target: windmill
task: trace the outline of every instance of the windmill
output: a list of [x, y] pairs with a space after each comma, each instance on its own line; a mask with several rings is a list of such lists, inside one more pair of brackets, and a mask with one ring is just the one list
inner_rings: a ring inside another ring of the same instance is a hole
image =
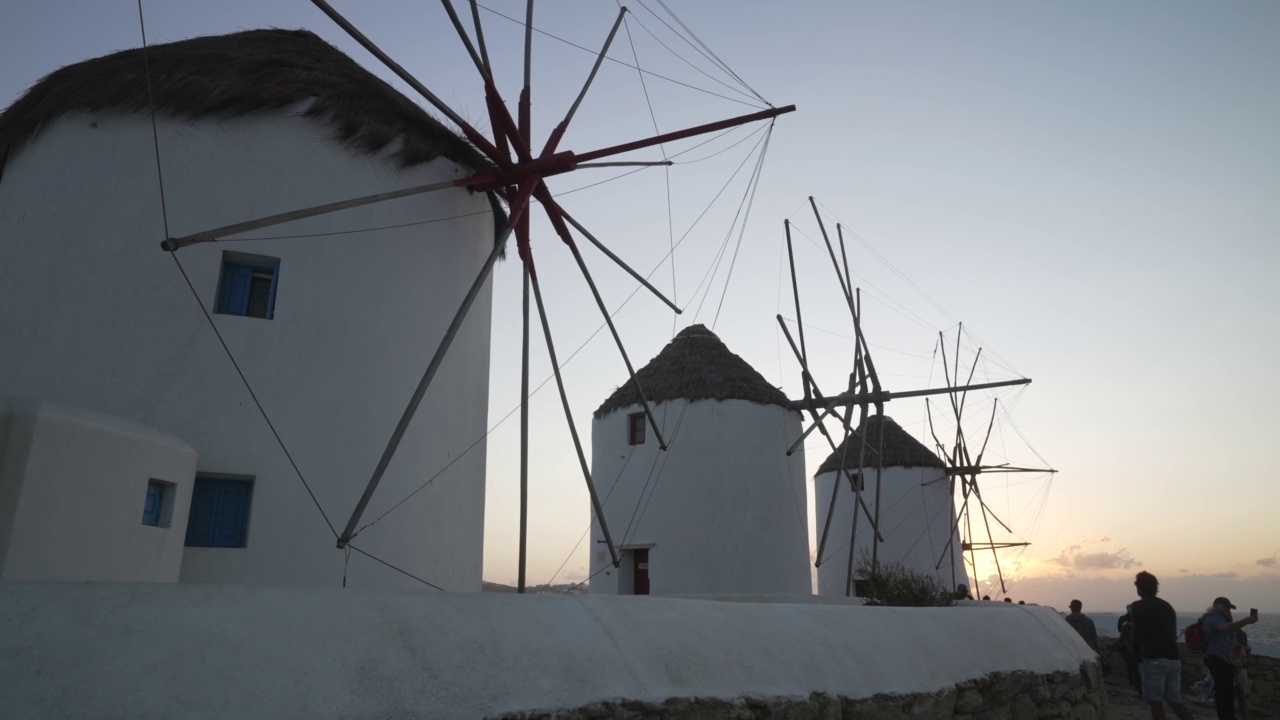
[[[577, 236], [585, 239], [678, 314], [681, 309], [609, 249], [560, 204], [547, 185], [547, 179], [583, 168], [622, 164], [658, 165], [670, 162], [600, 162], [613, 156], [759, 121], [770, 120], [794, 110], [794, 106], [777, 107], [585, 152], [562, 151], [560, 144], [612, 44], [628, 10], [622, 7], [577, 97], [539, 149], [535, 147], [531, 120], [533, 1], [528, 1], [525, 14], [524, 81], [514, 117], [497, 88], [480, 18], [478, 2], [470, 2], [472, 27], [469, 31], [450, 0], [441, 3], [484, 86], [489, 136], [472, 126], [324, 0], [313, 0], [313, 4], [445, 117], [493, 166], [493, 170], [457, 179], [344, 200], [251, 219], [164, 240], [160, 248], [174, 254], [183, 248], [285, 223], [415, 195], [456, 188], [493, 193], [505, 199], [508, 213], [503, 242], [496, 243], [476, 276], [424, 371], [342, 531], [334, 531], [337, 548], [347, 548], [361, 529], [360, 520], [476, 298], [487, 281], [509, 234], [514, 234], [524, 273], [521, 440], [521, 531], [518, 587], [524, 591], [527, 515], [530, 300], [532, 296], [583, 478], [596, 516], [603, 522], [600, 503], [571, 412], [532, 250], [529, 209], [534, 199], [541, 205], [556, 235], [569, 249], [609, 330], [640, 396], [647, 421], [661, 447], [666, 445], [613, 321], [579, 249]], [[607, 526], [605, 538], [615, 567], [620, 557]]]
[[[952, 385], [956, 378], [948, 374], [946, 387], [901, 391], [885, 390], [878, 373], [862, 328], [861, 291], [853, 286], [842, 225], [835, 225], [839, 256], [814, 198], [809, 199], [843, 301], [852, 324], [855, 345], [852, 365], [846, 389], [839, 394], [827, 395], [821, 391], [810, 369], [810, 356], [806, 343], [790, 220], [784, 221], [796, 330], [795, 337], [780, 314], [776, 320], [801, 369], [803, 397], [792, 401], [790, 407], [808, 414], [811, 423], [787, 452], [793, 453], [815, 429], [823, 436], [832, 453], [840, 457], [838, 481], [834, 483], [825, 518], [818, 518], [821, 528], [814, 567], [820, 567], [831, 558], [826, 551], [841, 488], [847, 484], [854, 506], [846, 564], [844, 592], [848, 597], [854, 594], [855, 549], [860, 518], [865, 518], [872, 534], [871, 561], [877, 564], [885, 533], [881, 525], [881, 480], [884, 431], [879, 433], [877, 446], [871, 446], [866, 430], [869, 417], [883, 429], [885, 403], [895, 399], [941, 395], [963, 398], [966, 392], [1029, 384], [1031, 380], [1027, 378], [972, 384]], [[866, 480], [849, 473], [847, 462], [851, 435], [859, 435], [856, 443], [857, 468], [876, 467], [875, 493], [869, 504], [865, 496]], [[829, 418], [843, 427], [843, 441], [838, 444], [824, 425]], [[951, 478], [965, 476], [954, 471], [957, 466], [953, 463]], [[854, 423], [854, 407], [858, 408], [858, 420]]]
[[[946, 394], [955, 424], [955, 434], [949, 446], [939, 438], [934, 426], [931, 403], [926, 399], [926, 409], [929, 429], [939, 456], [946, 462], [953, 497], [958, 483], [962, 499], [951, 534], [959, 533], [961, 540], [959, 548], [949, 539], [938, 559], [937, 568], [950, 561], [953, 568], [956, 550], [967, 555], [964, 562], [977, 577], [977, 555], [990, 550], [1002, 594], [1008, 594], [1004, 571], [1000, 562], [1000, 550], [1029, 547], [1029, 542], [1022, 540], [996, 540], [992, 530], [992, 520], [1010, 536], [1015, 533], [983, 497], [978, 477], [983, 474], [1032, 473], [1057, 473], [1055, 469], [1017, 466], [1007, 463], [983, 464], [1000, 408], [999, 398], [993, 398], [991, 413], [982, 442], [975, 453], [971, 453], [964, 429], [967, 390], [956, 389]], [[939, 332], [937, 348], [942, 353], [942, 365], [947, 386], [957, 380], [960, 369], [961, 341], [965, 328], [960, 324], [957, 328], [955, 346], [949, 367], [944, 334]], [[967, 382], [971, 382], [982, 355], [982, 348], [978, 347], [969, 368]], [[981, 526], [975, 527], [975, 513], [981, 517]]]

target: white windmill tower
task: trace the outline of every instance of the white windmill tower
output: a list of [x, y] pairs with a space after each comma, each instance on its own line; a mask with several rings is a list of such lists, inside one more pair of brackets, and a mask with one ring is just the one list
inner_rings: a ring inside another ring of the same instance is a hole
[[[1028, 378], [953, 386], [954, 375], [948, 374], [946, 387], [888, 392], [882, 385], [862, 330], [860, 294], [853, 286], [842, 228], [837, 223], [838, 257], [815, 201], [811, 196], [810, 203], [854, 329], [855, 350], [846, 392], [824, 396], [810, 370], [789, 221], [784, 222], [799, 343], [780, 314], [776, 319], [802, 370], [804, 397], [790, 404], [809, 413], [812, 423], [788, 451], [795, 452], [810, 433], [817, 429], [827, 442], [835, 462], [825, 462], [818, 473], [829, 499], [817, 499], [818, 546], [815, 561], [824, 592], [854, 596], [859, 552], [869, 547], [869, 560], [873, 565], [883, 561], [903, 562], [930, 575], [957, 573], [950, 579], [955, 585], [965, 581], [963, 565], [956, 561], [958, 515], [954, 507], [952, 479], [959, 472], [953, 463], [944, 468], [940, 461], [924, 465], [919, 446], [903, 451], [903, 437], [889, 431], [891, 421], [884, 415], [884, 404], [895, 399], [941, 395], [962, 398], [966, 392], [1029, 384]], [[899, 542], [888, 540], [905, 526], [900, 522], [892, 526], [886, 517], [904, 513], [913, 520]], [[921, 500], [909, 511], [895, 510], [903, 498], [920, 493]], [[831, 419], [843, 428], [843, 438], [838, 444], [823, 423]], [[918, 548], [928, 542], [932, 563]], [[834, 571], [823, 566], [835, 560], [838, 567]], [[843, 534], [832, 529], [847, 531], [848, 541], [843, 543]], [[851, 501], [839, 502], [840, 496], [851, 495]], [[858, 407], [856, 422], [852, 408]]]
[[[626, 14], [622, 8], [577, 98], [539, 148], [531, 128], [532, 1], [525, 15], [524, 86], [510, 110], [497, 90], [475, 1], [469, 31], [449, 0], [441, 3], [484, 84], [489, 115], [486, 135], [462, 118], [323, 0], [312, 2], [446, 119], [447, 127], [307, 33], [255, 33], [146, 47], [117, 55], [92, 67], [109, 77], [95, 97], [96, 77], [72, 77], [61, 93], [37, 93], [0, 128], [5, 177], [0, 183], [0, 220], [7, 266], [25, 268], [20, 281], [5, 285], [4, 333], [22, 340], [0, 355], [0, 393], [43, 396], [124, 416], [181, 435], [199, 454], [198, 527], [232, 543], [231, 549], [189, 545], [191, 579], [310, 584], [352, 580], [382, 586], [419, 582], [452, 589], [478, 589], [483, 509], [483, 451], [460, 462], [449, 454], [485, 432], [491, 272], [511, 233], [525, 271], [524, 405], [528, 406], [529, 299], [534, 302], [583, 476], [598, 516], [599, 504], [569, 407], [533, 257], [529, 213], [535, 201], [543, 207], [555, 236], [568, 247], [621, 352], [622, 343], [577, 244], [583, 238], [674, 309], [679, 309], [606, 247], [561, 205], [547, 179], [595, 164], [665, 165], [670, 161], [612, 162], [614, 156], [777, 116], [795, 107], [774, 108], [586, 152], [565, 151], [560, 144]], [[443, 466], [461, 481], [435, 485], [433, 503], [396, 522], [378, 522], [434, 479]], [[455, 222], [424, 243], [422, 229], [443, 217]], [[662, 436], [646, 400], [641, 400], [655, 438]], [[527, 413], [522, 413], [522, 458], [527, 456]], [[307, 502], [322, 516], [297, 517]], [[523, 587], [524, 538], [522, 513], [520, 576]], [[621, 562], [606, 528], [611, 560]], [[213, 518], [238, 517], [224, 529]], [[354, 242], [374, 230], [377, 241]]]
[[787, 398], [703, 325], [697, 323], [684, 329], [636, 375], [670, 444], [664, 453], [648, 434], [637, 384], [624, 383], [597, 409], [592, 427], [593, 474], [606, 498], [604, 519], [621, 537], [622, 565], [611, 570], [601, 522], [592, 522], [591, 592], [614, 594], [809, 594], [810, 588], [807, 541], [805, 470], [803, 452], [788, 456], [786, 450], [800, 435], [800, 414], [789, 408]]
[[[963, 561], [957, 556], [950, 567], [939, 567], [937, 562], [940, 552], [961, 542], [955, 527], [956, 511], [952, 487], [945, 463], [927, 447], [910, 435], [888, 416], [876, 414], [869, 417], [819, 467], [814, 477], [817, 518], [833, 517], [830, 530], [838, 538], [855, 537], [852, 553], [842, 554], [846, 563], [824, 563], [818, 568], [819, 594], [845, 596], [848, 577], [847, 562], [876, 554], [880, 561], [896, 563], [923, 575], [932, 575], [948, 586], [967, 582]], [[854, 533], [853, 524], [859, 519], [853, 512], [831, 513], [831, 500], [842, 477], [861, 483], [863, 492], [876, 489], [867, 485], [869, 479], [879, 487], [874, 505], [878, 512], [878, 525], [884, 538], [877, 549], [871, 533]], [[864, 466], [858, 463], [864, 436], [867, 446], [874, 450], [871, 459], [864, 459]]]

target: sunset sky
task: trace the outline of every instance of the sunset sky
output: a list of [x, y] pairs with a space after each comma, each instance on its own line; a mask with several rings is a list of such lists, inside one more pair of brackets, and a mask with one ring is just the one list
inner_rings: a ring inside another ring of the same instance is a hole
[[[875, 362], [888, 390], [941, 385], [939, 331], [954, 350], [961, 321], [961, 369], [983, 348], [974, 381], [1031, 377], [1031, 386], [970, 396], [964, 429], [980, 445], [996, 396], [1001, 405], [987, 460], [1057, 468], [1058, 474], [984, 477], [984, 498], [1031, 548], [1002, 556], [1012, 598], [1064, 607], [1073, 596], [1095, 609], [1116, 609], [1132, 598], [1132, 577], [1140, 568], [1156, 573], [1177, 609], [1189, 612], [1224, 594], [1241, 606], [1280, 610], [1280, 377], [1275, 366], [1280, 344], [1280, 93], [1280, 6], [1272, 2], [1135, 1], [1126, 3], [665, 1], [751, 92], [674, 33], [659, 1], [634, 2], [606, 62], [562, 146], [581, 151], [754, 111], [766, 101], [799, 109], [776, 120], [744, 231], [736, 220], [765, 137], [759, 122], [692, 149], [701, 139], [668, 146], [677, 163], [594, 186], [626, 170], [585, 169], [549, 182], [565, 206], [611, 248], [687, 309], [678, 317], [641, 290], [616, 318], [634, 363], [646, 363], [681, 327], [699, 321], [792, 398], [802, 394], [798, 371], [773, 316], [795, 317], [785, 273], [784, 218], [792, 221], [814, 375], [825, 389], [844, 386], [853, 355], [852, 333], [807, 198], [815, 195], [830, 231], [843, 224]], [[0, 23], [0, 107], [57, 67], [142, 43], [134, 0], [50, 0], [7, 8]], [[520, 289], [518, 264], [508, 259], [495, 273], [485, 579], [514, 584], [516, 571], [518, 413], [499, 423], [519, 402]], [[531, 583], [584, 579], [589, 504], [553, 386], [535, 395], [529, 577]], [[335, 2], [335, 6], [463, 116], [484, 127], [482, 84], [437, 2]], [[543, 138], [576, 96], [593, 56], [602, 43], [619, 9], [615, 3], [545, 0], [537, 6], [534, 63], [535, 136]], [[417, 99], [309, 3], [298, 0], [171, 1], [142, 6], [151, 43], [266, 26], [310, 28]], [[595, 334], [602, 321], [568, 253], [541, 227], [534, 243], [561, 360]], [[606, 331], [596, 334], [564, 369], [579, 431], [589, 439], [592, 411], [628, 376]], [[481, 14], [501, 89], [511, 101], [519, 92], [521, 28], [492, 11], [523, 17], [524, 2], [489, 0]], [[624, 303], [636, 284], [593, 250], [584, 252], [611, 309]], [[924, 401], [900, 400], [886, 411], [918, 439], [928, 438]], [[815, 434], [805, 448], [810, 474], [830, 451]], [[550, 374], [544, 351], [535, 343], [534, 383]], [[932, 415], [940, 436], [954, 432], [937, 404]], [[662, 159], [657, 148], [627, 159]]]

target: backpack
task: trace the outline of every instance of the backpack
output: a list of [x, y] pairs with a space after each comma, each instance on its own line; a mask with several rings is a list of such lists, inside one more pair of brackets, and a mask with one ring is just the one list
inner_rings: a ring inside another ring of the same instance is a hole
[[1183, 631], [1184, 642], [1189, 650], [1198, 651], [1203, 651], [1207, 645], [1207, 641], [1200, 620], [1197, 621], [1186, 627]]

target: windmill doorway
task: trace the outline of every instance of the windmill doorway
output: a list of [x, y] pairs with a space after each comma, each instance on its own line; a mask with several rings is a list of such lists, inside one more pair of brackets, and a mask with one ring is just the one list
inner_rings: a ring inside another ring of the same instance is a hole
[[650, 595], [649, 552], [651, 546], [644, 547], [623, 548], [619, 570], [619, 594], [640, 595]]

